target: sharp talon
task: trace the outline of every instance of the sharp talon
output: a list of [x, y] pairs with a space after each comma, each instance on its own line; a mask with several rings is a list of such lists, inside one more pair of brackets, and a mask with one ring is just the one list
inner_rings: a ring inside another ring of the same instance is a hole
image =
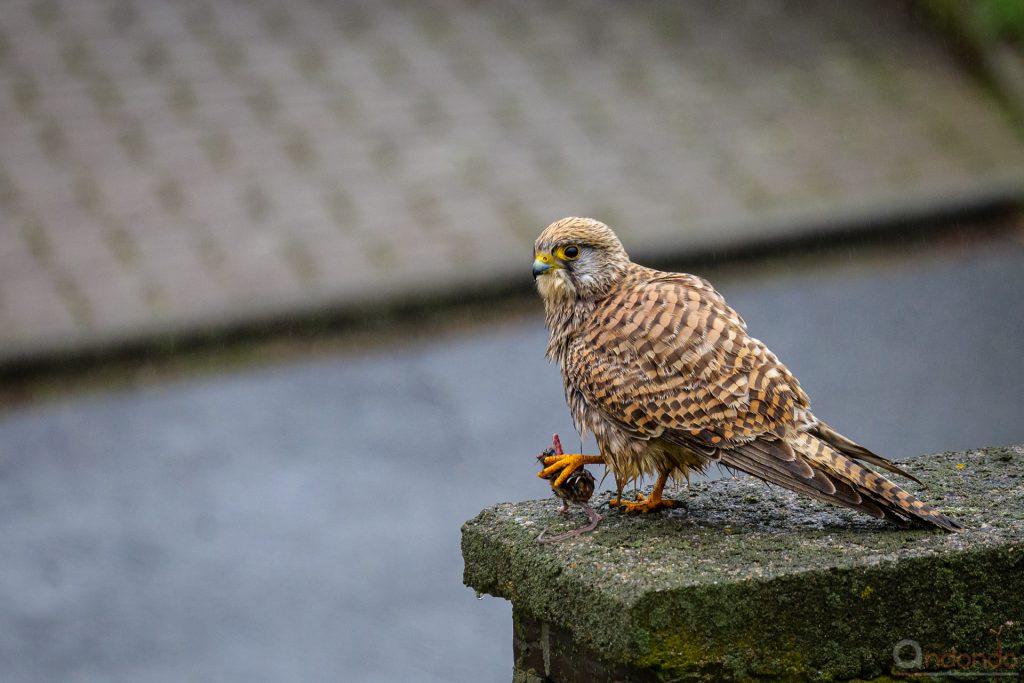
[[[619, 498], [610, 501], [608, 505], [619, 507], [626, 513], [647, 513], [663, 509], [673, 508], [680, 505], [679, 501], [661, 498], [668, 478], [668, 472], [661, 472], [649, 496], [641, 492], [636, 492], [636, 501], [626, 501]], [[618, 493], [621, 497], [621, 486]]]
[[555, 488], [562, 485], [572, 472], [589, 463], [604, 462], [599, 456], [586, 456], [579, 454], [566, 454], [559, 456], [549, 456], [542, 459], [546, 467], [538, 473], [539, 478], [549, 479], [557, 473], [556, 477], [552, 484]]
[[569, 476], [575, 468], [573, 467], [566, 466], [554, 481], [551, 486], [555, 488], [560, 486], [567, 480]]

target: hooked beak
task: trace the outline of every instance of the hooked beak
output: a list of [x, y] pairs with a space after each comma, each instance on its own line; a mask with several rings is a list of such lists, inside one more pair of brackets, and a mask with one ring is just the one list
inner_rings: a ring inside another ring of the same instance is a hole
[[550, 254], [542, 253], [537, 255], [533, 263], [532, 271], [534, 279], [552, 269], [558, 267]]

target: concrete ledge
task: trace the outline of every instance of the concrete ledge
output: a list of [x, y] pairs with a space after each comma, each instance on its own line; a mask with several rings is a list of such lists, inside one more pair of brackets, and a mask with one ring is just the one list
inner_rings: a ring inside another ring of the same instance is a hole
[[[887, 679], [928, 670], [947, 673], [971, 662], [955, 653], [1004, 653], [1000, 667], [1021, 665], [1012, 655], [1024, 655], [1024, 446], [1012, 446], [916, 457], [905, 463], [926, 485], [921, 495], [964, 523], [968, 530], [957, 534], [893, 527], [803, 498], [747, 477], [698, 483], [674, 495], [688, 501], [688, 508], [647, 517], [628, 517], [609, 511], [597, 532], [550, 546], [534, 542], [542, 527], [554, 533], [583, 523], [582, 512], [561, 519], [556, 499], [498, 504], [465, 524], [461, 532], [466, 586], [512, 601], [515, 626], [516, 681], [820, 680]], [[906, 644], [897, 667], [893, 648], [906, 639], [914, 641], [925, 659], [913, 666], [914, 645]], [[974, 671], [993, 671], [992, 659], [973, 658]]]

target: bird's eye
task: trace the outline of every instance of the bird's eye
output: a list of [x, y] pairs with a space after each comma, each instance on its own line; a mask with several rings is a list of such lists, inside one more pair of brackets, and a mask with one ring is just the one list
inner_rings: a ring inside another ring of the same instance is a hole
[[574, 260], [579, 257], [580, 251], [579, 247], [576, 245], [570, 245], [560, 249], [560, 257], [564, 260]]

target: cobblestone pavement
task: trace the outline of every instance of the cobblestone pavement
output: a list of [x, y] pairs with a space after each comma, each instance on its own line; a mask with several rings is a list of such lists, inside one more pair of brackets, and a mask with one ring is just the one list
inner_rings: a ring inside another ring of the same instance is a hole
[[5, 0], [0, 20], [0, 360], [336, 307], [526, 278], [529, 244], [546, 222], [568, 214], [592, 215], [613, 223], [640, 256], [668, 249], [675, 253], [835, 224], [836, 217], [869, 217], [1021, 191], [1024, 148], [997, 107], [940, 46], [886, 2], [810, 3], [734, 0], [715, 2], [414, 2], [71, 0]]

